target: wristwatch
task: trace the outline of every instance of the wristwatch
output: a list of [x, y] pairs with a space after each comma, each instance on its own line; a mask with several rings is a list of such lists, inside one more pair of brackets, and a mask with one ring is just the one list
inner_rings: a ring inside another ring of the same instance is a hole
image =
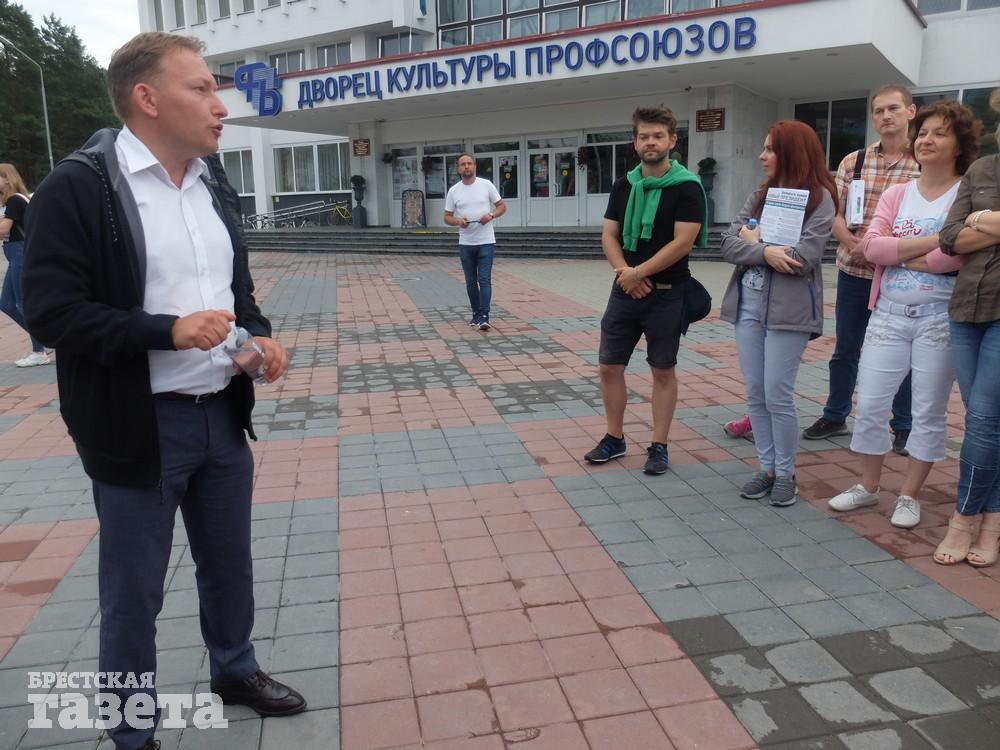
[[488, 212], [488, 216], [489, 216], [491, 220], [495, 218], [495, 216], [493, 212]]

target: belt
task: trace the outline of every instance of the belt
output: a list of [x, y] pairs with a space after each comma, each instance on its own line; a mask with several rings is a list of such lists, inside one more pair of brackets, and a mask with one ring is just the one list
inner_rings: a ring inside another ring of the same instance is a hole
[[921, 317], [943, 313], [947, 313], [949, 304], [948, 302], [938, 302], [915, 305], [907, 305], [890, 302], [880, 298], [877, 302], [877, 309], [893, 314], [911, 318]]
[[653, 284], [655, 289], [668, 290], [673, 288], [673, 284], [661, 283], [657, 282]]
[[154, 398], [158, 400], [192, 402], [196, 404], [205, 403], [223, 395], [224, 391], [220, 391], [201, 394], [189, 394], [170, 391], [172, 392], [162, 392], [154, 394]]

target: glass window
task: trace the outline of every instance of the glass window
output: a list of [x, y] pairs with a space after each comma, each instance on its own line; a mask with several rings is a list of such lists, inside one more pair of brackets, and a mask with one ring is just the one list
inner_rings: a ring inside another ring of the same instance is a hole
[[988, 88], [966, 89], [963, 94], [962, 103], [969, 107], [983, 123], [983, 128], [980, 140], [980, 156], [997, 153], [998, 147], [996, 137], [997, 127], [1000, 122], [1000, 115], [989, 107], [989, 100], [993, 87]]
[[[671, 0], [670, 9], [670, 13], [681, 13], [696, 10], [707, 9], [713, 7], [713, 0]], [[740, 2], [745, 2], [745, 0], [740, 0]]]
[[539, 6], [538, 0], [507, 0], [507, 9], [508, 13], [514, 13], [527, 10], [537, 9]]
[[866, 98], [832, 101], [829, 158], [829, 170], [836, 170], [841, 160], [849, 153], [865, 147], [866, 143], [866, 131], [868, 119], [868, 103]]
[[274, 148], [276, 179], [276, 192], [294, 192], [294, 180], [293, 159], [292, 148]]
[[419, 177], [416, 149], [412, 148], [391, 149], [395, 158], [392, 165], [393, 199], [400, 199], [402, 191], [410, 189], [419, 189], [418, 182]]
[[549, 157], [548, 153], [539, 153], [529, 155], [530, 165], [530, 197], [535, 198], [545, 198], [549, 197]]
[[558, 148], [568, 146], [576, 147], [578, 140], [576, 137], [566, 137], [564, 138], [547, 138], [527, 141], [527, 147], [530, 149], [535, 149]]
[[829, 135], [829, 102], [800, 103], [795, 105], [794, 118], [807, 124], [815, 130], [825, 151], [827, 147]]
[[267, 7], [276, 7], [280, 5], [280, 0], [267, 0]]
[[556, 11], [550, 11], [545, 13], [545, 32], [553, 32], [578, 28], [578, 9], [574, 7]]
[[185, 24], [184, 4], [184, 0], [174, 0], [175, 28], [182, 28]]
[[254, 4], [254, 0], [242, 0], [243, 8], [243, 12], [253, 12], [255, 9]]
[[302, 71], [305, 67], [304, 60], [304, 50], [297, 50], [270, 55], [269, 59], [271, 67], [277, 69], [280, 74]]
[[196, 0], [195, 6], [197, 23], [207, 23], [207, 13], [206, 0]]
[[537, 13], [531, 15], [518, 17], [509, 19], [508, 38], [513, 38], [538, 34], [540, 30], [539, 27], [539, 17]]
[[157, 31], [164, 31], [164, 22], [163, 15], [162, 0], [153, 0], [153, 10], [155, 27]]
[[313, 146], [297, 146], [293, 148], [294, 157], [295, 189], [298, 192], [306, 192], [315, 191], [316, 187], [316, 173], [313, 155]]
[[341, 189], [339, 163], [339, 144], [321, 144], [316, 147], [317, 155], [319, 186], [319, 191], [333, 191]]
[[329, 67], [345, 64], [351, 62], [351, 43], [348, 42], [334, 44], [317, 47], [317, 67]]
[[588, 193], [609, 193], [614, 180], [614, 145], [603, 145], [587, 146], [584, 155], [590, 158], [586, 161]]
[[472, 40], [473, 44], [480, 43], [497, 41], [503, 39], [503, 25], [502, 21], [488, 22], [490, 23], [477, 24], [473, 26], [473, 35]]
[[459, 28], [440, 31], [440, 47], [444, 48], [462, 46], [468, 44], [468, 28], [463, 26]]
[[243, 186], [241, 151], [228, 151], [222, 153], [222, 159], [227, 178], [230, 184], [235, 189], [237, 193], [241, 193], [245, 192]]
[[620, 3], [616, 0], [610, 2], [604, 2], [584, 6], [584, 26], [591, 26], [620, 21]]
[[439, 25], [444, 25], [456, 22], [462, 22], [467, 20], [468, 15], [467, 0], [438, 0], [438, 21]]
[[218, 0], [218, 7], [219, 11], [218, 18], [226, 18], [230, 17], [231, 13], [230, 4], [230, 0]]
[[475, 153], [486, 153], [500, 151], [517, 151], [521, 148], [519, 142], [514, 141], [512, 142], [506, 142], [486, 143], [474, 145], [473, 149]]
[[255, 186], [252, 154], [252, 150], [244, 150], [240, 152], [241, 156], [241, 162], [243, 181], [243, 192], [249, 194], [255, 192]]
[[502, 0], [472, 0], [472, 18], [476, 19], [499, 15], [502, 13]]
[[499, 171], [498, 177], [499, 181], [496, 185], [500, 193], [501, 197], [514, 199], [518, 197], [518, 156], [514, 154], [498, 157]]
[[967, 10], [976, 10], [1000, 7], [1000, 0], [967, 0]]
[[628, 0], [627, 11], [627, 18], [632, 19], [660, 15], [664, 14], [664, 0]]
[[961, 0], [918, 0], [917, 5], [922, 14], [932, 14], [953, 11], [957, 11], [961, 9]]
[[410, 53], [411, 52], [418, 52], [423, 50], [423, 35], [400, 33], [379, 38], [380, 46], [380, 57], [387, 57]]
[[913, 100], [915, 105], [918, 110], [922, 107], [937, 101], [949, 99], [957, 101], [959, 94], [958, 90], [950, 90], [948, 91], [935, 92], [916, 94], [913, 95]]
[[462, 153], [463, 149], [462, 144], [448, 144], [444, 145], [429, 145], [424, 147], [424, 156], [432, 155], [457, 154]]
[[591, 133], [587, 135], [587, 143], [602, 143], [622, 141], [623, 142], [629, 142], [633, 139], [630, 131], [619, 131], [621, 132], [601, 133]]
[[543, 0], [543, 5], [548, 6], [552, 6], [556, 5], [565, 4], [573, 0]]

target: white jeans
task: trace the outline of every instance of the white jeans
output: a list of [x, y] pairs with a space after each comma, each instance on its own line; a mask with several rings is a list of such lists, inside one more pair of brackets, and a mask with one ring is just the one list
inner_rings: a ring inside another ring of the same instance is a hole
[[888, 453], [892, 446], [889, 424], [892, 401], [907, 372], [912, 372], [912, 430], [907, 442], [907, 449], [912, 457], [921, 461], [932, 462], [944, 459], [947, 439], [947, 406], [954, 379], [954, 373], [950, 348], [949, 317], [946, 311], [918, 317], [887, 312], [881, 299], [868, 324], [859, 365], [857, 408], [851, 450], [868, 456]]

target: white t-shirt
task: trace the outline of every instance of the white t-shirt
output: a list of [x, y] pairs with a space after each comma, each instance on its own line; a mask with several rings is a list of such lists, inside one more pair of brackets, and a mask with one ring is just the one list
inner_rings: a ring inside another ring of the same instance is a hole
[[477, 177], [474, 183], [468, 185], [461, 181], [450, 187], [446, 197], [445, 210], [452, 212], [456, 217], [467, 219], [470, 223], [468, 227], [459, 229], [459, 245], [476, 245], [495, 244], [495, 235], [492, 221], [481, 225], [478, 220], [485, 214], [489, 213], [501, 199], [498, 189], [488, 180]]
[[[956, 197], [959, 183], [955, 183], [948, 191], [933, 201], [926, 200], [917, 189], [917, 179], [907, 184], [903, 198], [893, 225], [893, 236], [902, 239], [912, 238], [936, 234], [942, 228], [950, 208]], [[886, 267], [881, 278], [880, 295], [893, 303], [911, 305], [950, 301], [956, 277], [904, 269], [900, 266]]]

